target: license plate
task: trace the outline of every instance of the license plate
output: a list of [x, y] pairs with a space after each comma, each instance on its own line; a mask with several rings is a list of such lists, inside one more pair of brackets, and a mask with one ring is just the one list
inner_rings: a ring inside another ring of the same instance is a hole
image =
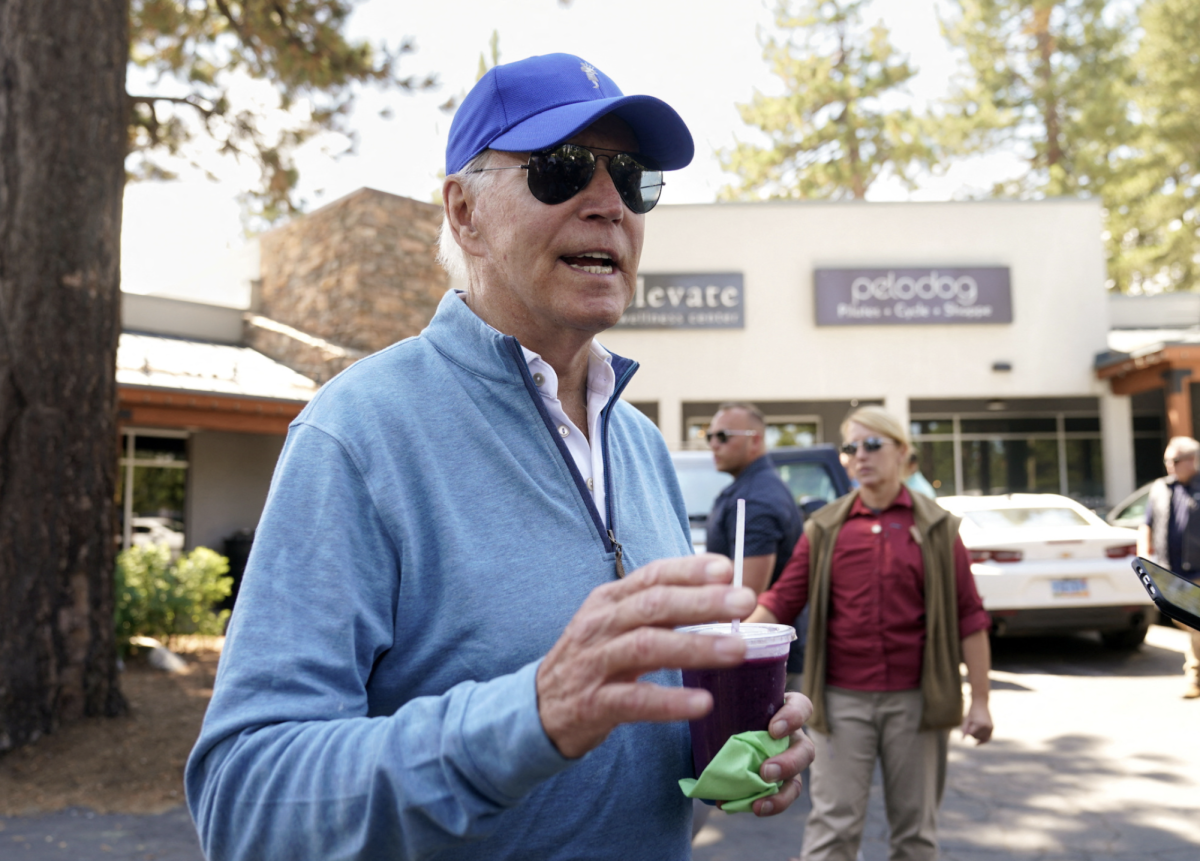
[[1064, 578], [1051, 581], [1052, 596], [1056, 598], [1085, 598], [1089, 596], [1087, 580], [1083, 578]]

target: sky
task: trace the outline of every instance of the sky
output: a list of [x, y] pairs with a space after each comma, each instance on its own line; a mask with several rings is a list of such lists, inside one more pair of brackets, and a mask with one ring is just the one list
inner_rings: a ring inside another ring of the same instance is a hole
[[[415, 94], [366, 88], [358, 98], [352, 124], [359, 136], [353, 155], [333, 156], [345, 143], [332, 140], [313, 142], [299, 155], [300, 196], [311, 209], [365, 187], [429, 201], [437, 189], [451, 117], [437, 108], [452, 95], [464, 95], [474, 82], [481, 54], [488, 52], [493, 31], [498, 32], [501, 63], [557, 51], [576, 54], [612, 77], [626, 94], [648, 93], [669, 102], [689, 125], [696, 142], [696, 156], [690, 167], [668, 174], [662, 204], [712, 202], [731, 177], [720, 170], [715, 152], [756, 136], [740, 119], [736, 104], [749, 101], [755, 90], [775, 95], [780, 87], [763, 60], [759, 34], [771, 29], [773, 4], [766, 0], [574, 0], [566, 7], [557, 0], [426, 0], [366, 0], [358, 5], [349, 25], [351, 35], [394, 46], [409, 36], [417, 49], [402, 60], [401, 74], [437, 74], [438, 89]], [[237, 197], [258, 180], [254, 166], [202, 151], [198, 161], [219, 180], [213, 182], [196, 169], [184, 169], [178, 181], [132, 183], [126, 189], [122, 241], [123, 290], [197, 296], [186, 284], [208, 265], [244, 245], [245, 233]], [[945, 93], [956, 62], [939, 31], [936, 0], [872, 0], [864, 18], [869, 24], [882, 19], [894, 44], [920, 70], [907, 86], [916, 107], [930, 103]], [[943, 176], [925, 176], [915, 193], [887, 180], [875, 183], [868, 200], [946, 200], [983, 190], [1021, 170], [1016, 156], [1002, 155], [963, 161]]]

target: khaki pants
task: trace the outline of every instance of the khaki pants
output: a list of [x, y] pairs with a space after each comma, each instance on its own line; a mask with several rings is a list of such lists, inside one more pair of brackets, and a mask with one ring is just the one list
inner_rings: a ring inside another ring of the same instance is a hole
[[1184, 675], [1190, 683], [1200, 685], [1200, 632], [1175, 621], [1176, 626], [1188, 633], [1189, 637], [1185, 650]]
[[803, 861], [855, 861], [863, 832], [873, 771], [877, 760], [881, 762], [885, 803], [889, 825], [891, 861], [924, 861], [937, 858], [936, 814], [943, 795], [949, 731], [918, 731], [923, 701], [919, 690], [879, 693], [826, 687], [825, 696], [831, 734], [811, 732], [817, 753], [810, 772], [812, 808], [804, 834], [802, 853]]

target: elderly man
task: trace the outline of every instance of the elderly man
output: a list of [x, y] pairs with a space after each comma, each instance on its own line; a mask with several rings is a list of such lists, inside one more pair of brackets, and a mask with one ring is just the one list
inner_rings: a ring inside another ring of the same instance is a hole
[[716, 469], [732, 476], [735, 480], [718, 495], [708, 520], [706, 541], [708, 551], [732, 557], [735, 549], [736, 501], [740, 498], [746, 501], [744, 539], [743, 583], [759, 594], [776, 580], [789, 559], [802, 529], [802, 517], [790, 491], [776, 472], [766, 451], [764, 419], [761, 412], [751, 404], [736, 402], [721, 404], [711, 422], [706, 437], [712, 451]]
[[[681, 635], [674, 626], [744, 616], [754, 607], [753, 591], [732, 588], [730, 563], [716, 556], [690, 557], [686, 511], [658, 430], [618, 398], [637, 365], [603, 349], [593, 337], [616, 322], [633, 296], [646, 212], [658, 201], [662, 170], [683, 167], [693, 155], [692, 138], [676, 113], [657, 98], [624, 95], [607, 76], [579, 58], [559, 53], [496, 67], [480, 80], [462, 104], [450, 130], [444, 188], [446, 239], [464, 252], [469, 289], [445, 296], [427, 330], [356, 364], [325, 386], [291, 427], [251, 555], [205, 725], [187, 768], [188, 799], [210, 861], [231, 858], [620, 858], [689, 858], [690, 805], [675, 782], [691, 772], [686, 723], [712, 708], [710, 694], [680, 687], [679, 668], [735, 665], [745, 656], [740, 638]], [[762, 764], [762, 777], [783, 783], [778, 794], [755, 803], [758, 816], [778, 813], [794, 801], [813, 750], [799, 729], [812, 710], [808, 700], [793, 694], [769, 726], [776, 739], [791, 734], [790, 748]]]
[[[1151, 487], [1146, 512], [1146, 522], [1139, 530], [1138, 555], [1150, 558], [1179, 575], [1194, 580], [1200, 577], [1200, 508], [1200, 442], [1190, 437], [1174, 437], [1169, 441], [1164, 458], [1167, 477], [1157, 480]], [[1183, 696], [1186, 700], [1200, 698], [1200, 633], [1181, 625], [1190, 635], [1186, 649], [1184, 667], [1187, 684]]]

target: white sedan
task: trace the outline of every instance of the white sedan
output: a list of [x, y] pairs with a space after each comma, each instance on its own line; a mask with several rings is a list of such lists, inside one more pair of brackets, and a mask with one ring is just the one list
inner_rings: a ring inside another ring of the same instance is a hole
[[1136, 553], [1136, 531], [1108, 525], [1091, 511], [1067, 497], [1051, 494], [1014, 494], [1003, 496], [940, 497], [938, 503], [963, 519], [960, 534], [972, 557], [972, 573], [997, 635], [1078, 631], [1098, 631], [1106, 647], [1134, 649], [1142, 642], [1155, 611], [1130, 565]]

